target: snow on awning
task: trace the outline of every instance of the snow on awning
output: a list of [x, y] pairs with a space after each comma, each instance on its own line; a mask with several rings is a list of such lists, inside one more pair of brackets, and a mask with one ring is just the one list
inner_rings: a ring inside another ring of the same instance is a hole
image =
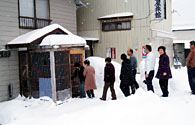
[[72, 33], [60, 25], [58, 24], [52, 24], [50, 25], [40, 29], [34, 30], [32, 31], [17, 37], [18, 38], [16, 38], [8, 43], [7, 45], [14, 45], [27, 44], [32, 43], [34, 41], [55, 30], [58, 29], [62, 30], [65, 34], [69, 35], [73, 34]]
[[184, 43], [184, 48], [186, 49], [190, 49], [190, 41], [193, 41], [191, 40], [173, 40], [173, 43]]
[[162, 38], [175, 39], [176, 38], [174, 34], [169, 32], [164, 31], [155, 29], [152, 29], [152, 34], [154, 38]]
[[44, 38], [40, 45], [41, 46], [57, 46], [61, 45], [68, 46], [81, 46], [85, 47], [86, 45], [86, 41], [82, 38], [78, 36], [71, 34], [73, 35], [50, 35]]
[[99, 41], [99, 38], [86, 37], [84, 37], [80, 36], [87, 41]]
[[130, 12], [123, 12], [121, 13], [117, 13], [104, 16], [98, 18], [98, 20], [103, 20], [110, 19], [119, 18], [132, 17], [134, 14]]
[[172, 29], [174, 31], [180, 31], [191, 30], [195, 30], [195, 25], [179, 25], [177, 26], [173, 26]]

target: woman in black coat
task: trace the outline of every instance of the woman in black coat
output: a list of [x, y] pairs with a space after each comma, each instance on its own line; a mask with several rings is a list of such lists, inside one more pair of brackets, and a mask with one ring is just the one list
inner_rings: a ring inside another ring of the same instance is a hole
[[168, 79], [172, 78], [171, 70], [169, 64], [170, 66], [169, 58], [166, 53], [166, 48], [164, 46], [160, 46], [158, 49], [160, 55], [159, 60], [159, 66], [158, 71], [156, 77], [157, 78], [159, 79], [159, 83], [163, 94], [162, 97], [168, 97], [169, 92], [168, 91]]
[[121, 82], [120, 84], [120, 88], [123, 93], [126, 97], [130, 95], [129, 85], [130, 87], [131, 85], [131, 89], [134, 90], [132, 83], [133, 83], [133, 79], [132, 75], [133, 76], [131, 64], [129, 59], [126, 58], [128, 57], [124, 54], [121, 55], [122, 64], [120, 78]]

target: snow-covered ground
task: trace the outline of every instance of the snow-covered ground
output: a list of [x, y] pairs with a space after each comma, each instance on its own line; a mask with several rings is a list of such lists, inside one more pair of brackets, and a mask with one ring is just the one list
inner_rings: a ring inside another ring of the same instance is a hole
[[[188, 83], [187, 76], [186, 68], [178, 69], [172, 69], [173, 78], [169, 82], [169, 87], [170, 95], [168, 98], [164, 98], [160, 97], [161, 93], [157, 79], [154, 79], [153, 83], [155, 90], [155, 94], [145, 91], [146, 87], [142, 82], [144, 78], [141, 78], [142, 74], [137, 76], [137, 80], [140, 84], [141, 88], [137, 90], [136, 94], [126, 98], [124, 97], [119, 88], [120, 81], [119, 80], [120, 68], [120, 64], [113, 62], [115, 66], [116, 70], [116, 78], [115, 88], [118, 100], [111, 100], [110, 93], [108, 90], [107, 101], [100, 101], [98, 97], [101, 97], [103, 85], [103, 72], [105, 63], [103, 58], [93, 57], [89, 58], [91, 65], [95, 67], [96, 73], [97, 87], [99, 88], [95, 91], [96, 97], [93, 99], [86, 98], [84, 99], [76, 98], [67, 100], [62, 103], [58, 103], [58, 105], [52, 102], [52, 100], [46, 97], [38, 99], [26, 99], [22, 97], [19, 97], [11, 101], [0, 103], [0, 124], [5, 125], [107, 125], [128, 125], [126, 124], [134, 125], [195, 125], [195, 96], [191, 95]], [[143, 61], [140, 66], [143, 68]]]

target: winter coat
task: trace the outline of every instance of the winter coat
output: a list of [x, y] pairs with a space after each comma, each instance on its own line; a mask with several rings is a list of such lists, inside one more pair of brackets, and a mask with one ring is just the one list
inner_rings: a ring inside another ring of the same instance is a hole
[[115, 69], [112, 63], [108, 63], [108, 65], [107, 63], [104, 69], [104, 80], [105, 82], [114, 83], [115, 81]]
[[95, 79], [95, 71], [93, 67], [91, 66], [87, 66], [84, 71], [83, 74], [85, 77], [85, 91], [93, 89], [97, 89]]
[[[170, 66], [169, 58], [165, 52], [163, 55], [160, 55], [159, 60], [159, 67], [157, 73], [156, 78], [161, 79], [168, 79], [172, 78], [171, 70], [169, 64]], [[168, 74], [165, 76], [162, 74], [164, 73], [166, 72]]]
[[82, 66], [81, 65], [80, 69], [75, 69], [74, 73], [71, 79], [73, 79], [78, 76], [79, 76], [80, 82], [83, 81], [85, 81], [85, 78], [83, 74], [84, 70], [84, 67]]
[[121, 72], [120, 76], [121, 84], [126, 85], [131, 85], [133, 80], [133, 76], [132, 78], [133, 74], [132, 71], [132, 67], [129, 59], [127, 59], [122, 62]]
[[189, 67], [194, 68], [195, 66], [195, 49], [191, 49], [191, 50], [186, 60], [186, 66]]

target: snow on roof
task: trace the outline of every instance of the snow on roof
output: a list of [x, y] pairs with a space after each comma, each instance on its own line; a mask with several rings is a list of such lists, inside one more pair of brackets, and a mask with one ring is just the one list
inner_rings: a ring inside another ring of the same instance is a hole
[[178, 30], [195, 30], [195, 25], [175, 25], [177, 26], [173, 26], [172, 29], [173, 30], [177, 31]]
[[16, 38], [8, 43], [8, 45], [19, 44], [28, 44], [41, 37], [44, 36], [44, 35], [49, 33], [59, 28], [60, 29], [69, 35], [72, 34], [72, 33], [60, 25], [58, 24], [52, 24], [50, 25], [40, 29], [34, 30], [32, 31], [17, 37], [18, 38]]
[[121, 13], [117, 13], [104, 16], [98, 18], [99, 20], [104, 19], [116, 18], [129, 17], [133, 16], [134, 14], [130, 12], [123, 12]]
[[40, 45], [41, 46], [54, 46], [61, 45], [65, 45], [69, 46], [67, 45], [74, 46], [84, 46], [85, 48], [86, 44], [86, 41], [82, 38], [78, 36], [71, 34], [69, 35], [49, 35], [43, 39], [43, 40]]
[[80, 36], [87, 41], [99, 41], [99, 38], [86, 37], [84, 37]]
[[168, 38], [175, 39], [176, 38], [174, 34], [171, 32], [169, 32], [161, 30], [156, 29], [152, 29], [153, 35], [155, 37], [159, 37]]
[[185, 46], [183, 47], [186, 49], [190, 49], [190, 41], [192, 40], [173, 40], [173, 43], [184, 43]]

